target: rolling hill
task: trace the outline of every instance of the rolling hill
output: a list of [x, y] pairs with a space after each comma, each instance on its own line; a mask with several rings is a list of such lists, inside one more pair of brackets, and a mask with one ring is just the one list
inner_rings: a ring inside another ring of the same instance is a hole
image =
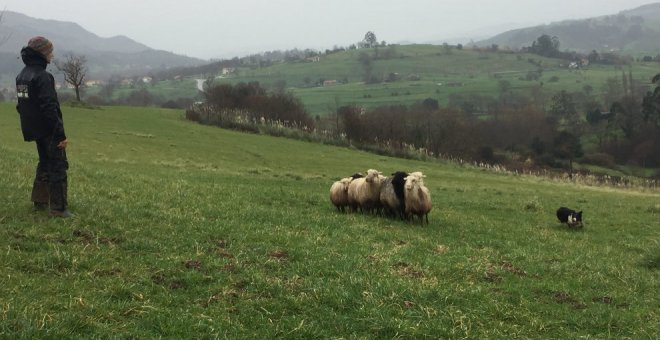
[[558, 37], [561, 44], [559, 48], [587, 53], [593, 50], [600, 51], [608, 51], [612, 50], [660, 52], [660, 3], [654, 3], [618, 13], [619, 14], [580, 20], [569, 20], [538, 26], [507, 31], [488, 39], [477, 42], [476, 46], [489, 46], [493, 44], [514, 49], [518, 49], [529, 46], [540, 36], [544, 34]]
[[114, 74], [119, 75], [142, 74], [164, 68], [199, 65], [206, 62], [198, 59], [153, 49], [124, 36], [118, 36], [107, 38], [100, 37], [92, 33], [75, 23], [33, 18], [16, 12], [6, 11], [3, 15], [0, 24], [0, 38], [5, 40], [0, 46], [0, 74], [13, 74], [22, 67], [21, 61], [17, 58], [21, 49], [31, 37], [38, 35], [46, 36], [54, 42], [56, 49], [57, 55], [61, 56], [69, 52], [86, 56], [91, 78], [105, 78]]

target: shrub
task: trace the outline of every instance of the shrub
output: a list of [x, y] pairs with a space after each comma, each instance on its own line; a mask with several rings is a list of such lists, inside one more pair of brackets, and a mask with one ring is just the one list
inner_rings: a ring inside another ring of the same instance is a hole
[[530, 200], [531, 201], [526, 202], [524, 206], [524, 210], [529, 211], [540, 211], [542, 210], [542, 206], [540, 202], [539, 201], [538, 197], [535, 197]]
[[611, 168], [615, 166], [615, 162], [614, 157], [608, 154], [604, 153], [593, 153], [586, 155], [582, 158], [583, 162], [590, 164], [595, 165]]

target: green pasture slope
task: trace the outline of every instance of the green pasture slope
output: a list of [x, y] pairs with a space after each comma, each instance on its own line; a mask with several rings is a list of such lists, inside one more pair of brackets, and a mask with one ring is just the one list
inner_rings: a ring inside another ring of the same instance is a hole
[[[13, 105], [5, 102], [0, 108], [0, 338], [138, 337], [196, 338], [203, 337], [252, 338], [541, 338], [545, 339], [604, 338], [657, 339], [660, 331], [660, 195], [656, 192], [577, 186], [535, 178], [492, 173], [441, 162], [428, 163], [378, 156], [347, 149], [229, 131], [187, 122], [177, 110], [108, 107], [97, 110], [64, 108], [69, 145], [71, 209], [78, 215], [71, 220], [50, 219], [43, 213], [32, 212], [29, 197], [36, 156], [34, 143], [23, 143]], [[429, 227], [367, 215], [337, 213], [328, 200], [328, 190], [334, 179], [370, 168], [388, 173], [398, 170], [423, 170], [434, 201]], [[561, 205], [584, 209], [586, 228], [572, 231], [557, 222], [553, 212]]]
[[[532, 88], [540, 86], [547, 102], [559, 91], [579, 92], [587, 85], [592, 86], [592, 93], [598, 100], [602, 100], [604, 86], [609, 77], [621, 80], [622, 72], [631, 72], [635, 80], [644, 84], [650, 84], [651, 77], [660, 72], [660, 64], [653, 62], [633, 62], [630, 68], [611, 65], [593, 64], [579, 71], [567, 69], [567, 61], [542, 57], [534, 54], [474, 51], [469, 49], [458, 50], [454, 48], [448, 51], [442, 45], [404, 45], [379, 48], [379, 56], [391, 51], [392, 58], [374, 60], [372, 75], [385, 80], [390, 73], [398, 73], [400, 81], [364, 85], [365, 70], [359, 60], [361, 54], [375, 55], [373, 49], [350, 50], [321, 57], [320, 62], [284, 63], [257, 69], [239, 68], [237, 74], [217, 81], [233, 83], [256, 81], [271, 88], [281, 81], [301, 100], [312, 115], [322, 115], [337, 111], [337, 107], [350, 104], [357, 104], [368, 108], [387, 105], [410, 105], [431, 98], [438, 100], [442, 105], [446, 105], [450, 94], [455, 93], [466, 95], [473, 94], [496, 97], [500, 95], [499, 81], [508, 81], [512, 92], [532, 96]], [[525, 80], [527, 73], [537, 71], [540, 64], [544, 70], [539, 80]], [[333, 86], [318, 87], [313, 85], [321, 79], [336, 80], [341, 83]], [[408, 80], [411, 75], [419, 76], [419, 80]]]

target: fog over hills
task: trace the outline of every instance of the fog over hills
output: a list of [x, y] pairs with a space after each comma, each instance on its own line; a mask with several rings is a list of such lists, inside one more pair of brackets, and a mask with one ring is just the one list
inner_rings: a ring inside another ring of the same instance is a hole
[[493, 44], [513, 49], [518, 49], [529, 46], [540, 36], [544, 34], [557, 37], [561, 43], [560, 50], [572, 50], [582, 52], [611, 50], [624, 51], [642, 51], [649, 52], [653, 51], [660, 52], [660, 3], [654, 3], [611, 15], [579, 20], [568, 20], [537, 26], [512, 30], [499, 34], [491, 38], [477, 42], [476, 46], [488, 46]]
[[0, 38], [3, 42], [0, 46], [0, 74], [13, 74], [23, 66], [19, 58], [20, 50], [31, 37], [38, 35], [45, 36], [54, 42], [56, 58], [68, 53], [83, 55], [87, 58], [90, 78], [104, 78], [114, 75], [144, 74], [152, 70], [175, 67], [200, 65], [207, 62], [203, 60], [154, 49], [124, 36], [116, 36], [108, 38], [100, 37], [88, 31], [76, 23], [32, 18], [23, 14], [7, 11], [3, 15], [0, 24]]
[[[56, 59], [70, 52], [87, 57], [90, 79], [104, 79], [114, 75], [125, 76], [145, 74], [170, 68], [205, 65], [208, 61], [153, 49], [146, 45], [121, 35], [105, 38], [88, 31], [77, 23], [33, 18], [26, 15], [6, 10], [0, 22], [0, 79], [4, 80], [11, 79], [22, 66], [19, 56], [19, 51], [27, 42], [30, 37], [37, 35], [46, 36], [54, 42]], [[514, 24], [503, 24], [491, 27], [487, 30], [477, 28], [467, 36], [450, 39], [427, 41], [434, 44], [448, 43], [470, 45], [474, 40], [485, 39], [474, 43], [478, 46], [489, 46], [493, 44], [514, 49], [519, 49], [531, 45], [539, 36], [546, 34], [559, 37], [561, 50], [574, 50], [583, 52], [611, 50], [660, 51], [660, 3], [655, 3], [624, 11], [617, 14], [580, 20], [567, 20], [544, 25], [515, 29], [510, 28], [521, 26]], [[415, 37], [409, 37], [412, 42]]]

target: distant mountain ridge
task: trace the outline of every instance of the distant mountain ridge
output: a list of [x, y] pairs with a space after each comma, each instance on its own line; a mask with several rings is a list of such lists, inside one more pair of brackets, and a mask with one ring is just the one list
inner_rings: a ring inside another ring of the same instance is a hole
[[629, 10], [623, 11], [617, 14], [578, 20], [567, 20], [544, 25], [512, 30], [499, 34], [491, 38], [477, 42], [476, 46], [490, 46], [495, 44], [501, 47], [507, 47], [513, 49], [518, 49], [529, 46], [540, 36], [544, 34], [557, 37], [560, 42], [560, 50], [571, 50], [581, 52], [612, 50], [633, 51], [660, 51], [660, 3], [653, 3]]
[[76, 23], [33, 18], [23, 14], [9, 11], [5, 11], [0, 22], [0, 39], [7, 39], [0, 46], [0, 73], [15, 73], [23, 65], [18, 58], [21, 48], [26, 45], [30, 38], [37, 35], [42, 35], [53, 41], [56, 51], [56, 58], [67, 53], [73, 53], [84, 56], [88, 59], [89, 77], [104, 78], [114, 75], [128, 75], [144, 73], [154, 70], [185, 66], [194, 66], [206, 63], [208, 61], [153, 49], [125, 36], [116, 36], [108, 38], [104, 38], [88, 31]]

